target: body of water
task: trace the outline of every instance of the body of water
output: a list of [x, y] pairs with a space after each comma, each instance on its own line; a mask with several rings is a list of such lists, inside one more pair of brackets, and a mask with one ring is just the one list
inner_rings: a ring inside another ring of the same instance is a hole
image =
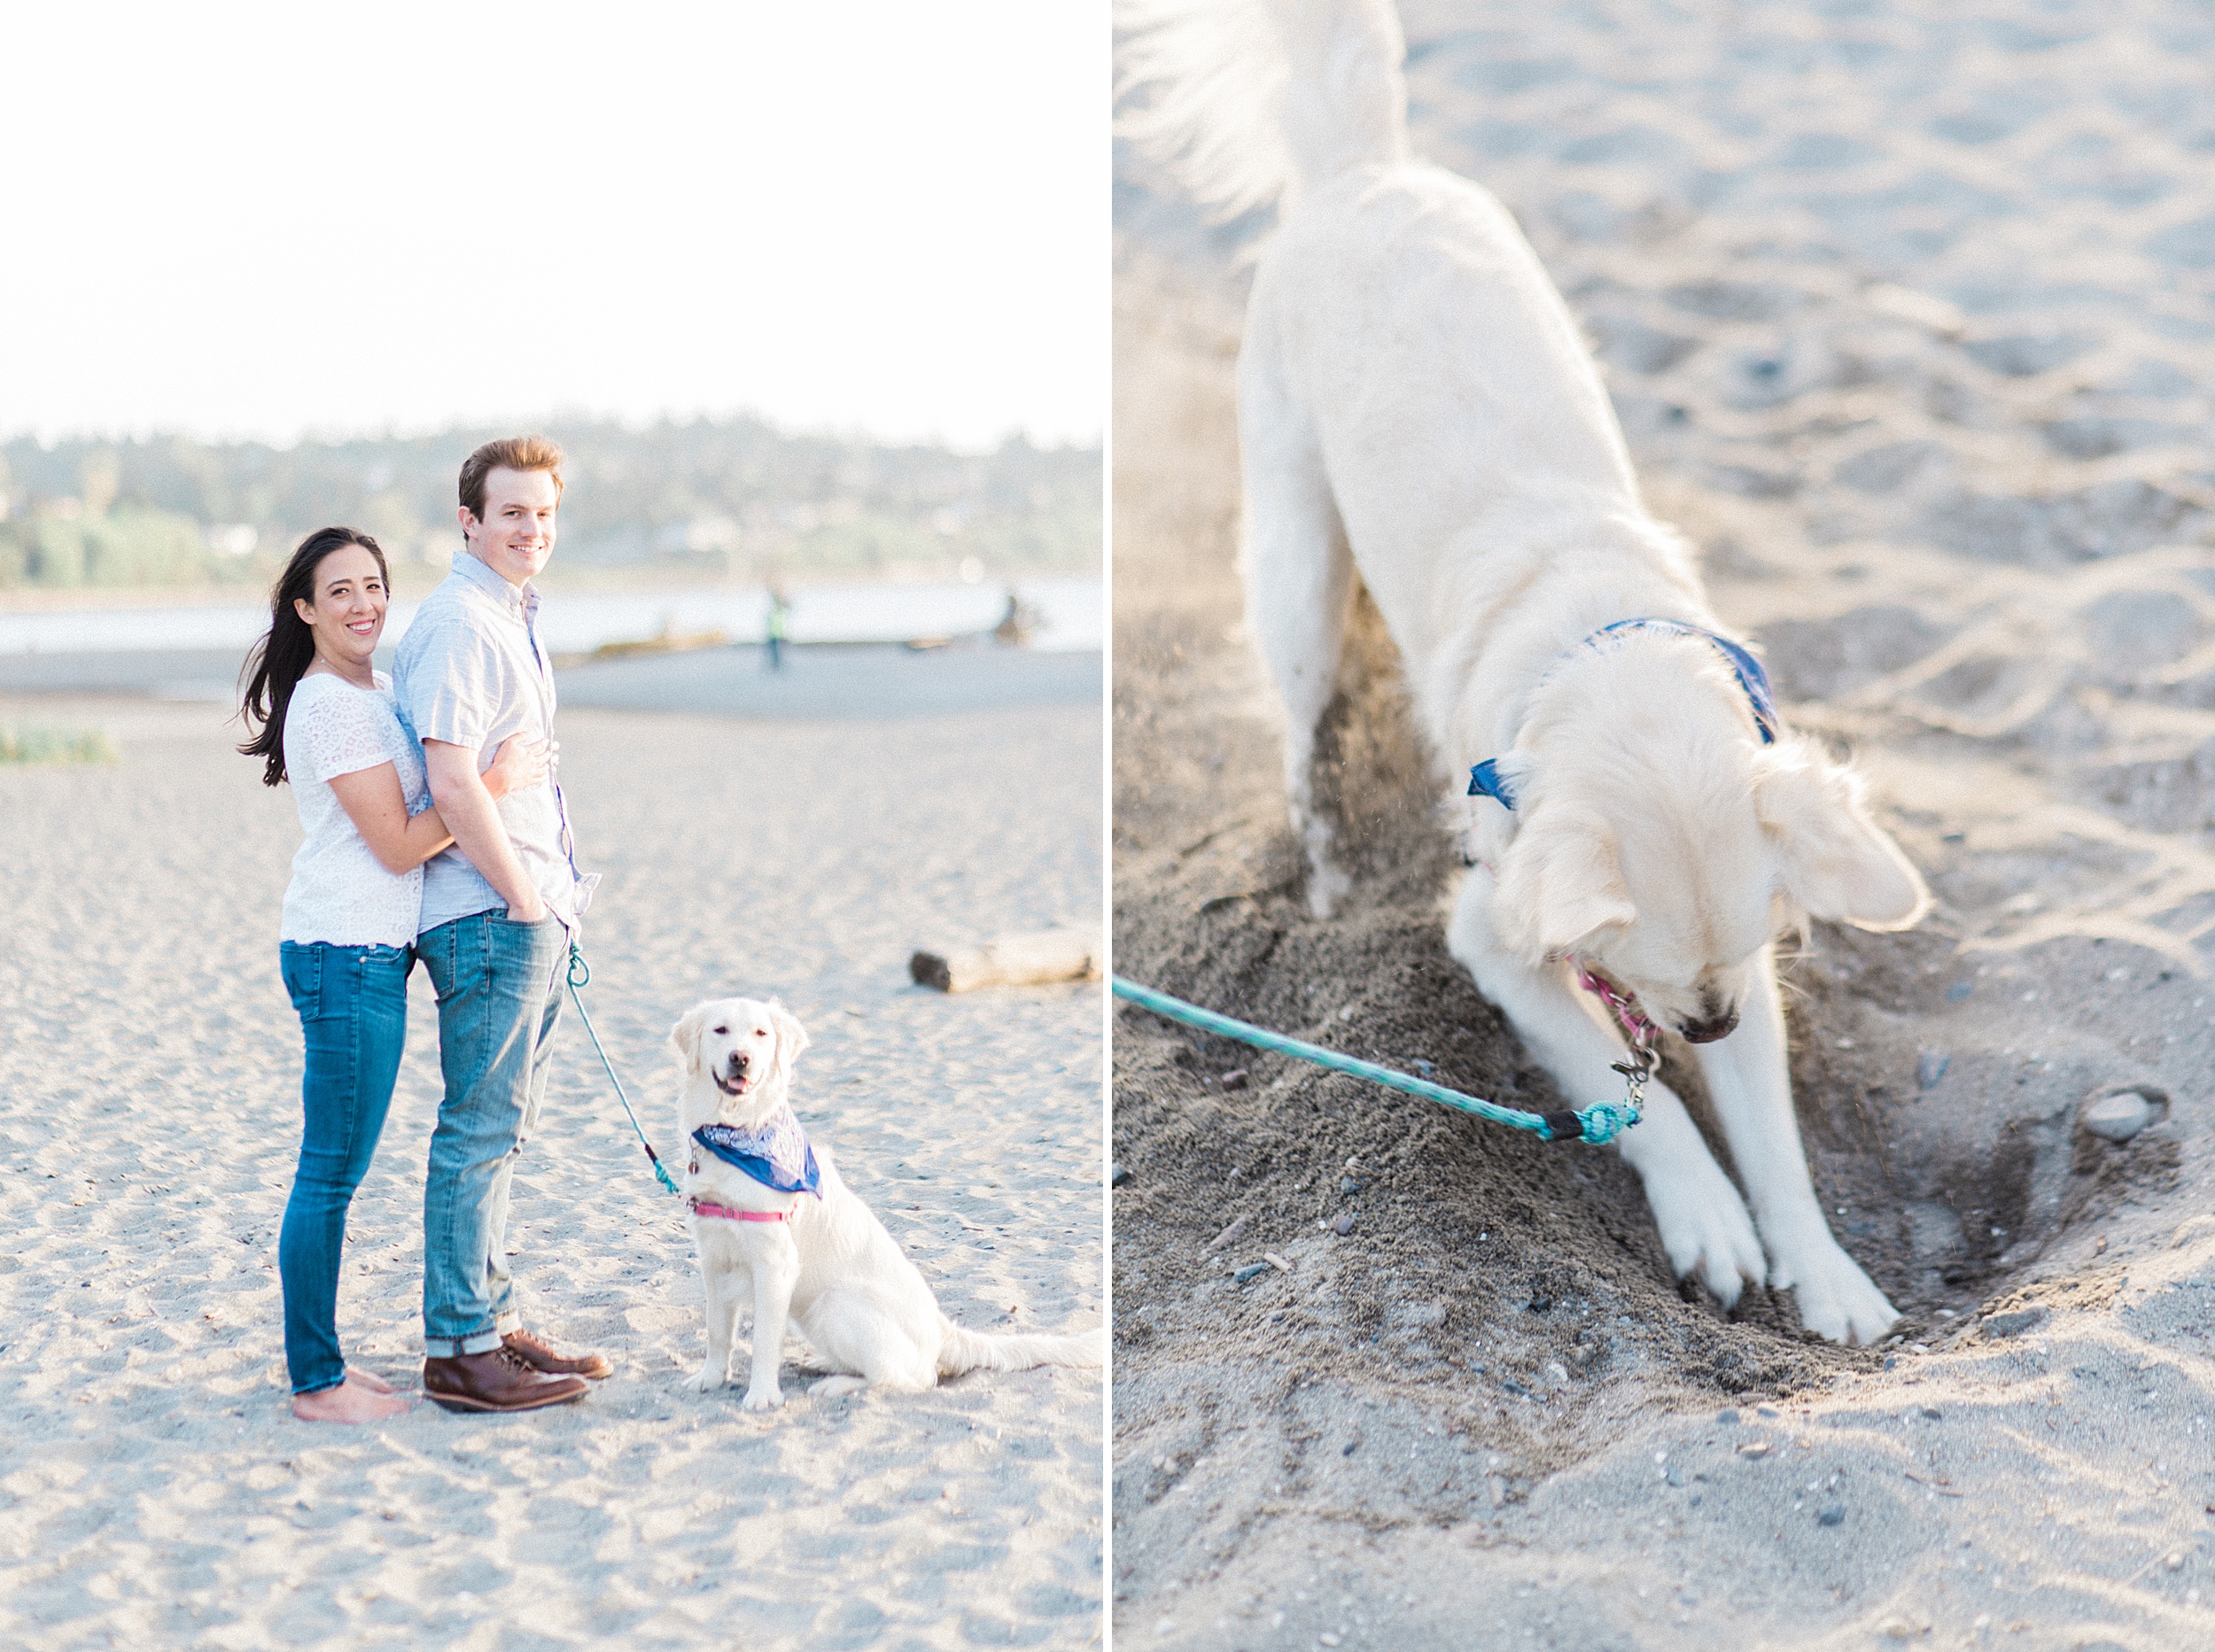
[[[1012, 592], [1039, 616], [1029, 644], [1040, 652], [1096, 651], [1104, 647], [1105, 597], [1100, 576], [995, 583], [895, 584], [797, 587], [790, 592], [789, 638], [798, 643], [895, 642], [989, 632], [1003, 617]], [[734, 641], [759, 640], [766, 632], [768, 598], [760, 587], [707, 587], [642, 592], [548, 591], [540, 618], [544, 646], [552, 653], [587, 653], [606, 644], [721, 631]], [[232, 605], [0, 614], [0, 655], [245, 650], [268, 628], [268, 609], [260, 603]], [[385, 640], [388, 648], [404, 633], [416, 605], [396, 602], [389, 614]]]

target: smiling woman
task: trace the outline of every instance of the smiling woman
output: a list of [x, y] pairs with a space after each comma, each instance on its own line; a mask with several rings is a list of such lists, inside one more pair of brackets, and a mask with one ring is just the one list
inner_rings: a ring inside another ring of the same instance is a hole
[[[413, 1403], [376, 1377], [345, 1367], [335, 1329], [336, 1287], [348, 1206], [381, 1135], [405, 1039], [407, 977], [412, 968], [424, 861], [453, 840], [430, 800], [422, 755], [398, 719], [390, 680], [371, 667], [389, 604], [386, 562], [376, 539], [349, 528], [323, 528], [303, 541], [272, 593], [271, 626], [250, 656], [244, 717], [262, 728], [240, 751], [265, 757], [264, 783], [292, 782], [305, 838], [284, 898], [281, 944], [283, 977], [305, 1032], [304, 1139], [279, 1241], [287, 1358], [299, 1418], [363, 1423], [396, 1415]], [[506, 741], [484, 782], [494, 797], [538, 782], [547, 771], [544, 748], [522, 736]]]

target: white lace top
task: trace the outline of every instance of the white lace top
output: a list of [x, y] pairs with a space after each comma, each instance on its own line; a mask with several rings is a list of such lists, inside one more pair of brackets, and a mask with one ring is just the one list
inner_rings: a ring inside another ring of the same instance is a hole
[[400, 725], [389, 678], [376, 672], [374, 692], [359, 688], [331, 673], [304, 675], [289, 702], [283, 736], [285, 763], [305, 839], [293, 861], [292, 876], [283, 902], [282, 940], [346, 945], [408, 945], [416, 940], [424, 880], [420, 866], [395, 875], [378, 862], [328, 783], [332, 778], [392, 763], [409, 815], [421, 812], [431, 802], [420, 747]]

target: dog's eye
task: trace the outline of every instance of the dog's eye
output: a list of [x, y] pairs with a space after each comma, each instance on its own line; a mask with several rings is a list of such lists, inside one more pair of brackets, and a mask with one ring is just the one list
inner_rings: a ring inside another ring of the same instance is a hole
[[759, 1037], [766, 1037], [768, 1035], [766, 1028], [757, 1028], [754, 1035]]
[[727, 1035], [727, 1028], [724, 1026], [718, 1026], [712, 1029], [714, 1034], [719, 1035]]

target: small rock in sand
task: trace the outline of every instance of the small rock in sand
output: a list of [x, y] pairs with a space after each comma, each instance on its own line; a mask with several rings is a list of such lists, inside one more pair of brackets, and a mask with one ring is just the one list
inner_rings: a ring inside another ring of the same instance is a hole
[[1241, 1286], [1249, 1283], [1256, 1277], [1270, 1271], [1270, 1264], [1265, 1261], [1246, 1265], [1236, 1269], [1233, 1275], [1234, 1281]]
[[1717, 1413], [1716, 1421], [1719, 1424], [1729, 1425], [1736, 1425], [1739, 1421], [1739, 1415], [1737, 1410], [1732, 1408], [1726, 1408]]
[[1333, 1224], [1333, 1230], [1338, 1236], [1344, 1237], [1351, 1233], [1356, 1224], [1356, 1217], [1353, 1212], [1341, 1213]]
[[1834, 1527], [1843, 1524], [1846, 1510], [1842, 1503], [1833, 1502], [1823, 1506], [1817, 1516], [1819, 1524], [1827, 1527]]
[[2137, 1090], [2126, 1090], [2094, 1098], [2079, 1109], [2079, 1121], [2085, 1129], [2110, 1142], [2126, 1142], [2151, 1122], [2157, 1112], [2157, 1104]]
[[1249, 1078], [1247, 1071], [1242, 1068], [1233, 1068], [1223, 1074], [1219, 1082], [1222, 1089], [1228, 1090], [1242, 1089], [1247, 1084]]
[[1566, 1387], [1569, 1380], [1569, 1374], [1565, 1365], [1560, 1361], [1550, 1361], [1544, 1365], [1543, 1374], [1545, 1381], [1550, 1386], [1557, 1388]]
[[1111, 1187], [1120, 1187], [1131, 1179], [1131, 1173], [1119, 1164], [1111, 1164], [1110, 1183]]
[[1737, 1454], [1751, 1459], [1758, 1459], [1765, 1457], [1770, 1454], [1773, 1446], [1767, 1441], [1753, 1441], [1742, 1444], [1737, 1449]]
[[1950, 1065], [1950, 1058], [1945, 1051], [1926, 1049], [1919, 1057], [1917, 1067], [1918, 1090], [1926, 1091], [1935, 1086], [1944, 1075]]
[[2040, 1305], [1994, 1315], [1984, 1322], [1986, 1335], [2001, 1338], [2016, 1337], [2036, 1328], [2048, 1319], [2048, 1310]]

